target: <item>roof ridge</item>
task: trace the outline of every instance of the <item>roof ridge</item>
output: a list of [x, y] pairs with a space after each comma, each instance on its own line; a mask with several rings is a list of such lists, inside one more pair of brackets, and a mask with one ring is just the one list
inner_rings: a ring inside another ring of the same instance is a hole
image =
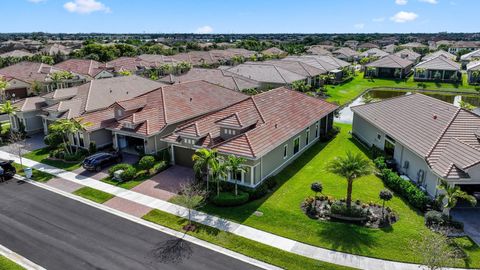
[[166, 109], [165, 97], [164, 92], [164, 86], [162, 86], [161, 85], [160, 90], [162, 101], [162, 108], [163, 106], [162, 110], [164, 115], [164, 119], [165, 123], [168, 123]]
[[90, 97], [90, 95], [93, 83], [96, 80], [92, 80], [89, 82], [89, 86], [87, 96], [86, 98], [84, 110], [86, 111], [86, 109], [88, 106], [89, 101]]
[[259, 114], [261, 119], [262, 119], [262, 122], [265, 123], [266, 123], [266, 121], [263, 115], [255, 101], [254, 97], [258, 95], [253, 95], [255, 96], [251, 96], [251, 99], [253, 103], [255, 108]]

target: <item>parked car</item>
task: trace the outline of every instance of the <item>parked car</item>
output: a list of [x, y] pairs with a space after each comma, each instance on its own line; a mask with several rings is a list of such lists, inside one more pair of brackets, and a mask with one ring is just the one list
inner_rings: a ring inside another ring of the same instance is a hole
[[7, 161], [0, 161], [0, 182], [2, 182], [11, 179], [16, 174], [16, 170], [14, 166], [12, 165], [13, 161], [11, 160]]
[[98, 172], [102, 170], [104, 167], [112, 164], [121, 162], [122, 160], [122, 156], [120, 152], [114, 152], [110, 153], [104, 152], [100, 152], [95, 154], [94, 154], [85, 158], [82, 165], [84, 169], [88, 170], [89, 171], [94, 171]]

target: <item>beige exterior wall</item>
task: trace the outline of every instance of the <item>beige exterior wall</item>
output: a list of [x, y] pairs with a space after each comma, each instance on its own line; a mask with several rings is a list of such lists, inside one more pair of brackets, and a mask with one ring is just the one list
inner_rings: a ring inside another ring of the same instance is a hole
[[85, 134], [86, 143], [86, 147], [88, 147], [91, 141], [95, 142], [95, 143], [98, 149], [99, 148], [104, 147], [112, 144], [113, 143], [112, 138], [112, 132], [108, 130], [102, 129], [98, 130], [96, 130]]
[[28, 134], [32, 134], [40, 132], [42, 132], [43, 128], [42, 118], [38, 115], [38, 111], [32, 111], [30, 112], [17, 112], [15, 117], [17, 122], [16, 124], [13, 124], [12, 121], [14, 119], [10, 118], [14, 132], [15, 131], [19, 131], [20, 126], [18, 124], [19, 122], [23, 123], [23, 124], [25, 128], [25, 132]]

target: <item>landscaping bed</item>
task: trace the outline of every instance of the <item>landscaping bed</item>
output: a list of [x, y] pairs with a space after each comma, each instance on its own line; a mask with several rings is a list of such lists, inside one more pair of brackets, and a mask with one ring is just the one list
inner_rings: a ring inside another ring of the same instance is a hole
[[23, 157], [48, 165], [65, 170], [70, 171], [72, 171], [81, 167], [81, 162], [82, 164], [83, 159], [78, 161], [73, 161], [67, 162], [62, 160], [51, 158], [50, 155], [51, 149], [47, 147], [43, 148], [32, 151], [24, 155], [23, 156]]

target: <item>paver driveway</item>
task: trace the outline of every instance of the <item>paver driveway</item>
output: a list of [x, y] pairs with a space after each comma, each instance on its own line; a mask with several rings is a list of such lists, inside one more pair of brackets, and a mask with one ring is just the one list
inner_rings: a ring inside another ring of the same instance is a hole
[[[88, 171], [81, 167], [73, 171], [73, 172], [78, 174], [79, 175], [92, 178], [98, 180], [100, 180], [106, 177], [108, 177], [108, 170], [113, 164], [111, 165], [103, 168], [100, 172], [96, 172]], [[133, 164], [137, 162], [139, 157], [135, 155], [129, 154], [124, 153], [122, 162], [123, 163]]]
[[154, 176], [151, 179], [145, 180], [145, 181], [131, 190], [150, 196], [164, 200], [168, 200], [177, 194], [179, 190], [182, 183], [186, 183], [194, 180], [194, 173], [192, 168], [190, 168], [179, 166], [172, 166], [166, 170]]
[[451, 210], [451, 215], [454, 220], [460, 221], [464, 223], [464, 230], [473, 241], [478, 245], [480, 245], [480, 207], [467, 207], [463, 208], [457, 208]]

